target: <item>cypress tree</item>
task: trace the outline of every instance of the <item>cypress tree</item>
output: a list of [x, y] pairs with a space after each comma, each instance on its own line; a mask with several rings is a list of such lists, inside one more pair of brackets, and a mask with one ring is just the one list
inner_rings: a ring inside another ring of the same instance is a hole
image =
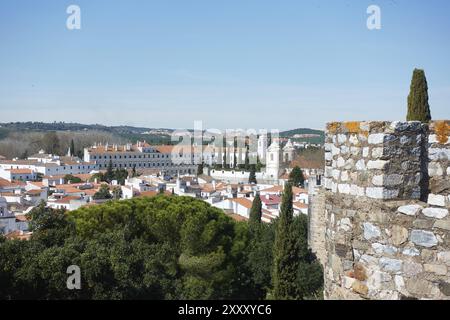
[[106, 175], [105, 174], [107, 182], [111, 182], [114, 178], [114, 176], [112, 160], [110, 160], [107, 168]]
[[256, 175], [256, 169], [255, 165], [251, 165], [251, 168], [249, 176], [249, 183], [252, 184], [257, 184]]
[[257, 224], [261, 223], [262, 213], [262, 205], [259, 193], [257, 193], [253, 201], [252, 206], [249, 217], [249, 223], [252, 224]]
[[198, 165], [197, 173], [198, 177], [199, 175], [203, 175], [203, 172], [204, 166], [203, 162]]
[[28, 157], [28, 150], [25, 150], [22, 154], [20, 158], [21, 159], [27, 159]]
[[233, 157], [233, 168], [236, 169], [237, 167], [238, 160], [237, 153], [237, 139], [235, 136], [234, 140]]
[[415, 69], [413, 73], [410, 89], [410, 93], [408, 97], [408, 106], [407, 121], [420, 121], [426, 123], [431, 120], [431, 116], [430, 109], [428, 101], [428, 87], [426, 78], [424, 70]]
[[273, 295], [276, 300], [286, 300], [295, 299], [297, 290], [296, 281], [299, 263], [297, 239], [296, 240], [293, 224], [293, 197], [291, 184], [287, 183], [284, 189], [279, 219], [278, 220], [274, 244], [273, 283]]
[[71, 139], [70, 148], [70, 156], [74, 156], [75, 154], [75, 148], [74, 141], [75, 140]]
[[244, 169], [247, 170], [250, 168], [249, 152], [249, 148], [248, 146], [246, 147], [245, 160]]
[[223, 146], [224, 144], [223, 152], [222, 167], [223, 169], [227, 169], [228, 162], [227, 155], [227, 146], [228, 146], [225, 138], [224, 137], [224, 142]]

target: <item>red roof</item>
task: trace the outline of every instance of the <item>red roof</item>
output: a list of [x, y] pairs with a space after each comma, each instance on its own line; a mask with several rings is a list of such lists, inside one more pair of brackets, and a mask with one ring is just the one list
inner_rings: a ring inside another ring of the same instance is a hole
[[267, 205], [275, 205], [280, 203], [281, 201], [281, 196], [275, 195], [263, 195], [259, 198], [261, 198], [261, 202], [262, 202]]

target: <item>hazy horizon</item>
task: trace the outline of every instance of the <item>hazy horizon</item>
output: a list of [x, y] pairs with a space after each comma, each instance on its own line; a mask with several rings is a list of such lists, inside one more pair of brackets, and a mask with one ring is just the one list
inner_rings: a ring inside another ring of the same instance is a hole
[[[413, 68], [424, 68], [429, 84], [430, 105], [433, 119], [449, 118], [450, 84], [450, 44], [448, 40], [450, 3], [445, 0], [422, 1], [418, 0], [335, 1], [325, 4], [309, 1], [288, 0], [281, 3], [263, 3], [257, 0], [217, 2], [201, 0], [193, 2], [133, 1], [40, 1], [0, 2], [0, 35], [2, 42], [0, 53], [0, 122], [25, 121], [96, 123], [159, 128], [191, 128], [195, 120], [202, 120], [206, 128], [272, 128], [282, 130], [301, 128], [324, 129], [326, 122], [348, 120], [404, 120]], [[76, 3], [81, 9], [81, 30], [66, 29], [67, 7]], [[381, 30], [369, 30], [366, 25], [367, 9], [373, 3], [381, 8]]]

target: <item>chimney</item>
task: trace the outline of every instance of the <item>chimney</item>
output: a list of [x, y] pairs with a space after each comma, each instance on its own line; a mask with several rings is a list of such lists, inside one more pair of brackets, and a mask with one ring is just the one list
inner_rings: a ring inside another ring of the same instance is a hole
[[213, 179], [212, 184], [213, 190], [216, 190], [216, 181], [214, 180]]

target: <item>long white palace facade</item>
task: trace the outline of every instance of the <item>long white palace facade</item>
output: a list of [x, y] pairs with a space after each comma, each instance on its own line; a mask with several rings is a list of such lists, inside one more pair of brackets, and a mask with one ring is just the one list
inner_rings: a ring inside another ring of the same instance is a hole
[[[245, 163], [245, 157], [259, 157], [260, 161], [266, 165], [266, 171], [258, 178], [269, 181], [277, 181], [282, 172], [284, 166], [293, 160], [294, 148], [290, 140], [282, 149], [278, 141], [273, 141], [269, 147], [266, 136], [261, 136], [258, 140], [258, 149], [250, 154], [246, 153], [247, 148], [228, 146], [225, 148], [212, 145], [201, 146], [163, 145], [157, 145], [153, 146], [145, 142], [138, 141], [135, 145], [130, 143], [124, 145], [110, 144], [98, 144], [84, 149], [84, 162], [89, 163], [95, 163], [99, 170], [106, 170], [111, 162], [113, 169], [130, 169], [134, 168], [140, 171], [147, 169], [152, 169], [160, 171], [165, 174], [173, 176], [179, 174], [184, 175], [197, 174], [199, 164], [204, 164], [210, 166], [226, 161], [231, 169], [237, 164], [241, 164]], [[213, 173], [221, 175], [217, 171], [212, 170]]]
[[158, 146], [152, 146], [145, 142], [138, 142], [135, 144], [127, 144], [123, 145], [109, 144], [102, 145], [98, 144], [84, 149], [84, 162], [94, 162], [98, 166], [99, 170], [105, 170], [111, 162], [114, 169], [129, 169], [136, 168], [136, 170], [143, 169], [153, 169], [162, 171], [167, 174], [171, 175], [182, 174], [197, 174], [198, 166], [201, 162], [202, 152], [174, 152], [175, 146], [166, 145]]

